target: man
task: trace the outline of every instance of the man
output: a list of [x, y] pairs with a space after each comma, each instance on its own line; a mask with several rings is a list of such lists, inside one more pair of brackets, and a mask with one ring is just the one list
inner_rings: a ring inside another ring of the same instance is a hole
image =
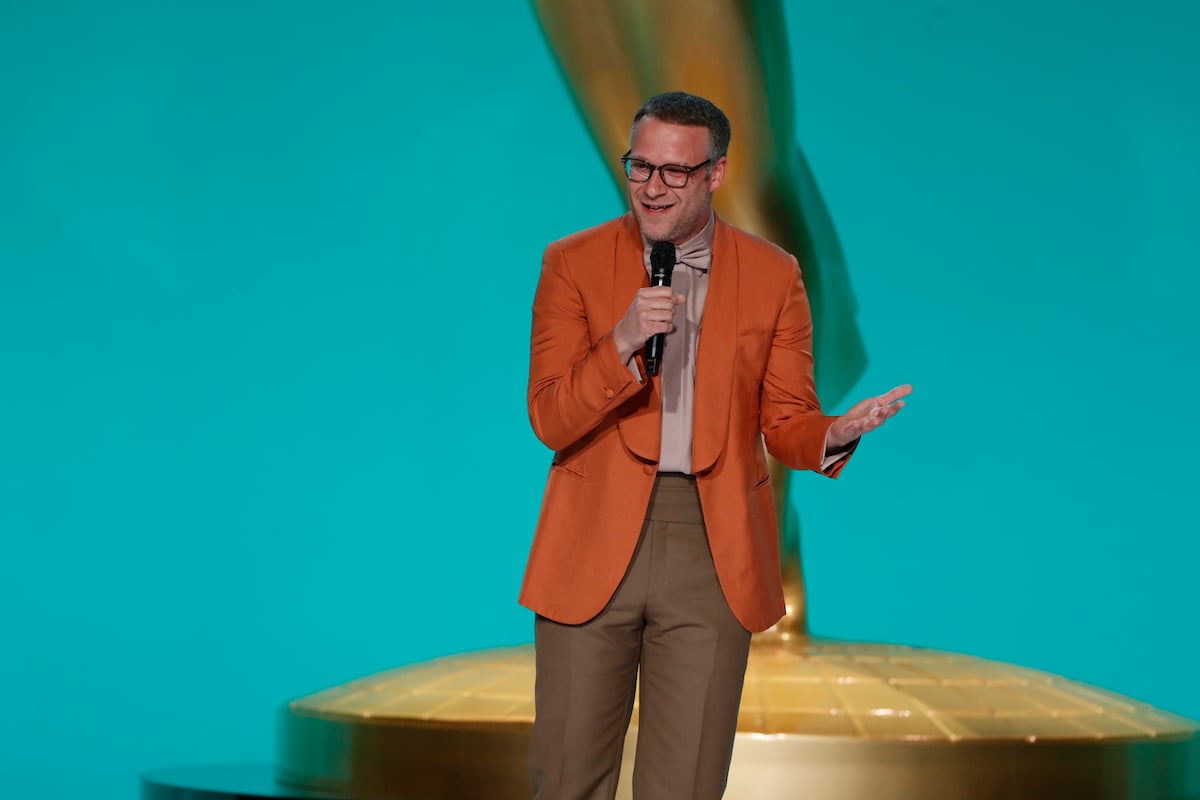
[[[530, 751], [531, 774], [538, 800], [608, 800], [615, 792], [624, 738], [640, 670], [639, 730], [633, 789], [636, 800], [716, 800], [724, 792], [751, 632], [766, 629], [784, 614], [776, 527], [763, 444], [787, 466], [838, 475], [861, 435], [880, 426], [902, 407], [907, 385], [855, 405], [843, 418], [822, 415], [812, 379], [811, 316], [796, 260], [773, 245], [716, 219], [711, 197], [724, 181], [731, 127], [723, 112], [702, 98], [675, 91], [649, 99], [635, 115], [625, 162], [631, 213], [548, 246], [534, 304], [528, 403], [534, 432], [555, 452], [520, 600], [535, 612], [536, 716]], [[675, 244], [677, 261], [671, 287], [648, 287], [649, 254], [655, 241]], [[649, 377], [643, 347], [655, 334], [666, 334], [661, 376]]]

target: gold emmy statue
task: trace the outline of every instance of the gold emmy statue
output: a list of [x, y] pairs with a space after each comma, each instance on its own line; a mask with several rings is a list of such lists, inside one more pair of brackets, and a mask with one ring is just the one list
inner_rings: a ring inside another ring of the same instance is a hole
[[[728, 800], [946, 800], [1106, 798], [1172, 800], [1200, 797], [1200, 739], [1196, 723], [1104, 690], [1033, 670], [954, 653], [900, 646], [819, 639], [808, 636], [797, 521], [786, 503], [787, 471], [773, 462], [788, 613], [778, 625], [753, 639], [727, 793]], [[818, 385], [827, 404], [843, 397], [866, 364], [840, 248], [814, 180], [795, 143], [790, 72], [780, 2], [720, 0], [535, 0], [536, 11], [617, 185], [625, 185], [615, 155], [626, 150], [631, 112], [655, 92], [679, 89], [708, 97], [729, 114], [734, 130], [728, 179], [715, 198], [718, 212], [733, 224], [758, 233], [799, 255], [813, 306]], [[280, 783], [353, 797], [455, 800], [526, 800], [532, 795], [524, 756], [533, 717], [534, 658], [531, 645], [452, 656], [377, 674], [291, 702], [280, 711], [276, 771]], [[631, 766], [637, 731], [636, 709], [626, 744], [625, 769]], [[619, 796], [629, 798], [629, 775], [623, 775]]]

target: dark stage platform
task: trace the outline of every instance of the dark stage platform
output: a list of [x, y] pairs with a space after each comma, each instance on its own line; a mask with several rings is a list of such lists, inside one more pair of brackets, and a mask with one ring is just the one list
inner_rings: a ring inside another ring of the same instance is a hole
[[275, 782], [273, 765], [268, 763], [219, 765], [153, 770], [142, 774], [141, 800], [254, 800], [261, 798], [296, 800], [347, 800], [346, 796], [321, 793], [282, 785]]

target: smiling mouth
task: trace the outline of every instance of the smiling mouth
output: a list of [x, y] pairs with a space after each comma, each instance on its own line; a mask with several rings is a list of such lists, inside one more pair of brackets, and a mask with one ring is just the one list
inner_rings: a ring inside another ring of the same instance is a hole
[[645, 209], [649, 211], [664, 211], [672, 207], [671, 205], [656, 205], [650, 204], [643, 202], [642, 204]]

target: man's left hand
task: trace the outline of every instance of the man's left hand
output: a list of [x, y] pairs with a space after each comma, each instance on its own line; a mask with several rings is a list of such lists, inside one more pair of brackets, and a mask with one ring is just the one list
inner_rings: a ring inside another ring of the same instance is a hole
[[834, 422], [828, 432], [826, 440], [827, 453], [832, 453], [845, 448], [864, 434], [882, 426], [890, 418], [896, 415], [905, 404], [902, 398], [908, 396], [912, 391], [912, 385], [905, 384], [897, 387], [882, 395], [867, 398], [856, 404]]

